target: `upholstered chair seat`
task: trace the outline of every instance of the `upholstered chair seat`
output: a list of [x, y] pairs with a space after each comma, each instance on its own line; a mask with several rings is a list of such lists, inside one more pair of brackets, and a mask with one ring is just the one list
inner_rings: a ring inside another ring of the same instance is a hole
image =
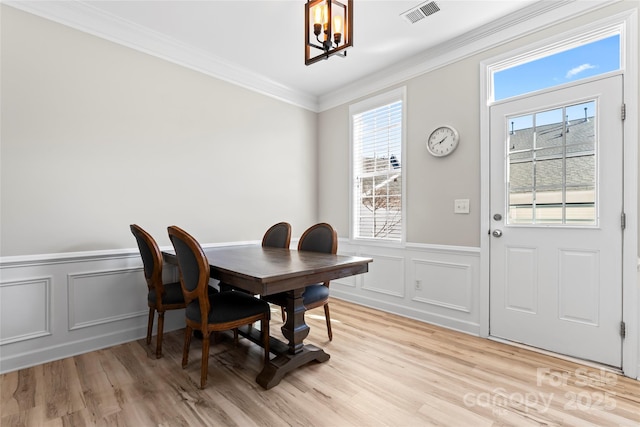
[[[246, 293], [229, 291], [209, 295], [209, 302], [210, 310], [207, 317], [208, 323], [221, 323], [237, 321], [252, 316], [259, 315], [269, 308], [268, 304]], [[202, 316], [199, 302], [195, 300], [187, 305], [185, 312], [186, 318], [194, 322], [200, 322]]]

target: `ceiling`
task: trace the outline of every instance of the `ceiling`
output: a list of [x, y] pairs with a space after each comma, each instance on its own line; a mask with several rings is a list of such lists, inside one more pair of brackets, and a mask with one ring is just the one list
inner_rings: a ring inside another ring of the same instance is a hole
[[402, 18], [400, 14], [427, 2], [415, 1], [354, 0], [354, 43], [346, 58], [333, 57], [308, 66], [304, 65], [304, 0], [268, 0], [152, 1], [4, 1], [10, 5], [169, 60], [317, 111], [324, 98], [368, 80], [413, 66], [435, 50], [457, 40], [458, 44], [490, 30], [520, 24], [529, 16], [538, 15], [552, 7], [558, 7], [572, 1], [502, 0], [435, 0], [441, 10], [413, 24]]
[[334, 57], [309, 66], [304, 65], [304, 0], [262, 1], [158, 1], [92, 2], [92, 6], [112, 14], [117, 17], [158, 32], [197, 48], [223, 61], [259, 74], [278, 83], [315, 96], [335, 90], [368, 74], [412, 56], [428, 48], [506, 15], [533, 2], [531, 1], [465, 1], [437, 0], [441, 11], [414, 24], [407, 23], [399, 14], [421, 3], [417, 1], [354, 1], [354, 45], [345, 58]]

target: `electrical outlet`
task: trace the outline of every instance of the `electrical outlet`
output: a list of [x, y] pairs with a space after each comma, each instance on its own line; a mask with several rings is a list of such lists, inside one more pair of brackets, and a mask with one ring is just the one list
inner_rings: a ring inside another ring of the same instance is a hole
[[415, 283], [415, 289], [418, 290], [422, 290], [422, 285], [421, 280], [416, 280]]
[[469, 214], [470, 211], [469, 206], [469, 199], [458, 199], [454, 200], [454, 213], [465, 214]]

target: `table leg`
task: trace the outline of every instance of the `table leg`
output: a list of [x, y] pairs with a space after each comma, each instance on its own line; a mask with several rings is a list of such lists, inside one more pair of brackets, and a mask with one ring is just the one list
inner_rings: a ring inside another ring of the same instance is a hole
[[305, 321], [305, 309], [303, 303], [302, 295], [304, 291], [304, 288], [287, 292], [286, 313], [286, 320], [281, 329], [282, 333], [289, 343], [289, 353], [296, 354], [301, 352], [304, 346], [303, 341], [308, 335], [310, 329]]
[[302, 301], [302, 294], [305, 289], [298, 289], [288, 292], [286, 310], [287, 316], [286, 321], [281, 330], [283, 334], [289, 342], [287, 352], [278, 354], [275, 358], [265, 365], [262, 371], [256, 379], [256, 382], [266, 389], [270, 389], [279, 383], [285, 374], [311, 361], [324, 362], [329, 360], [330, 356], [321, 349], [309, 344], [304, 345], [303, 341], [309, 335], [309, 328], [304, 319], [305, 310]]

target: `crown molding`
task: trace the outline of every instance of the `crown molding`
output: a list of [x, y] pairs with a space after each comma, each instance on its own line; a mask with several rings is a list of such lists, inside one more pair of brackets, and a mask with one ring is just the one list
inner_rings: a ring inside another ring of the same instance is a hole
[[552, 26], [622, 0], [602, 0], [598, 1], [559, 0], [555, 1], [540, 1], [496, 21], [452, 39], [433, 48], [424, 51], [412, 58], [398, 63], [393, 66], [372, 74], [353, 83], [320, 97], [318, 101], [318, 111], [323, 111], [355, 100], [381, 90], [403, 83], [410, 79], [460, 60]]
[[242, 87], [315, 112], [326, 110], [389, 87], [469, 56], [489, 49], [591, 11], [622, 0], [604, 0], [584, 1], [572, 0], [540, 1], [480, 28], [469, 32], [421, 53], [413, 58], [372, 74], [353, 83], [320, 97], [297, 91], [249, 70], [228, 62], [209, 53], [105, 12], [93, 6], [87, 0], [67, 1], [35, 1], [1, 0], [4, 4], [41, 17], [148, 54]]
[[233, 64], [202, 50], [106, 12], [93, 6], [87, 0], [69, 1], [37, 1], [1, 0], [4, 4], [23, 11], [148, 54], [242, 87], [312, 111], [317, 111], [317, 97], [298, 91], [267, 78], [259, 74]]

